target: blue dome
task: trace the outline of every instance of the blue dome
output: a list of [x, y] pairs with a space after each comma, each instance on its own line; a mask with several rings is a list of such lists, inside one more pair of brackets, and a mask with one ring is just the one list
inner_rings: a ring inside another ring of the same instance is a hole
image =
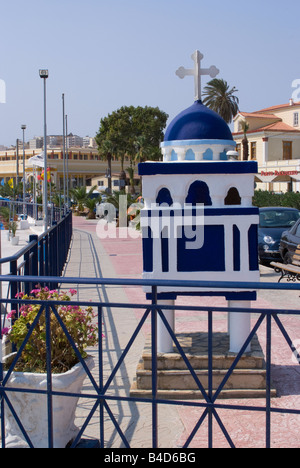
[[193, 140], [233, 140], [231, 132], [225, 121], [215, 112], [203, 105], [201, 101], [197, 101], [191, 106], [183, 111], [171, 122], [166, 131], [164, 141]]

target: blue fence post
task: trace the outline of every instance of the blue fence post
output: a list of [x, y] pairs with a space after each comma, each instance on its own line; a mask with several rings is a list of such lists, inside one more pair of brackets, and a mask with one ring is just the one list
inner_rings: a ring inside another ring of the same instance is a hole
[[[153, 308], [151, 314], [151, 343], [152, 365], [152, 447], [157, 448], [158, 441], [157, 440], [157, 424], [158, 420], [157, 403], [157, 392], [158, 388], [157, 375], [157, 308]], [[157, 287], [153, 285], [152, 290], [152, 305], [157, 305]]]
[[[30, 235], [29, 238], [29, 243], [35, 242], [35, 243], [29, 251], [24, 254], [24, 260], [25, 264], [24, 269], [24, 275], [27, 276], [37, 276], [38, 274], [38, 270], [37, 265], [38, 261], [37, 250], [38, 236], [36, 235]], [[33, 288], [33, 286], [32, 282], [29, 282], [24, 285], [24, 290], [28, 295]]]
[[44, 257], [44, 239], [43, 236], [40, 240], [39, 238], [38, 246], [39, 264], [39, 276], [45, 276]]
[[[11, 282], [10, 285], [10, 295], [11, 299], [15, 299], [17, 295], [19, 286], [19, 283], [17, 282]], [[12, 276], [17, 276], [18, 274], [18, 269], [17, 260], [14, 260], [10, 262], [10, 272]], [[17, 303], [15, 309], [17, 312], [17, 317], [19, 316], [18, 309], [19, 311], [19, 307]]]

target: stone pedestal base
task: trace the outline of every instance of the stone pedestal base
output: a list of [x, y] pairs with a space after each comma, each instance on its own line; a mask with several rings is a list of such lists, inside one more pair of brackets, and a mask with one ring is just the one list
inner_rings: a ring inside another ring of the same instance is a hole
[[[266, 379], [266, 374], [264, 356], [256, 335], [251, 344], [251, 352], [245, 353], [240, 360], [221, 393], [219, 398], [254, 398], [265, 397]], [[203, 397], [197, 385], [176, 348], [174, 347], [174, 353], [158, 354], [158, 394], [160, 398], [177, 399], [202, 399]], [[176, 336], [204, 388], [208, 389], [208, 333], [202, 333], [176, 334]], [[217, 390], [235, 359], [236, 354], [229, 352], [230, 343], [228, 333], [213, 333], [213, 388]], [[151, 396], [152, 369], [151, 350], [151, 341], [149, 336], [137, 369], [136, 378], [131, 388], [131, 396], [146, 397]], [[272, 396], [276, 396], [276, 392], [272, 389]]]

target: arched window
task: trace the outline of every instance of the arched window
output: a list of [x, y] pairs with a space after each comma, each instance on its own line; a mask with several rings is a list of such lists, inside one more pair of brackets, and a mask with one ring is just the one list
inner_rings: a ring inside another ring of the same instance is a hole
[[224, 204], [227, 205], [241, 205], [241, 199], [240, 195], [238, 191], [235, 187], [231, 187], [233, 188], [230, 188], [225, 199]]
[[170, 191], [166, 188], [162, 188], [159, 192], [156, 199], [156, 203], [159, 205], [166, 204], [170, 206], [174, 205], [173, 204], [173, 200], [171, 196]]
[[188, 203], [194, 205], [199, 204], [203, 204], [206, 206], [211, 206], [212, 204], [211, 198], [210, 196], [209, 189], [206, 183], [202, 181], [196, 181], [190, 186], [188, 194], [186, 198], [186, 203]]

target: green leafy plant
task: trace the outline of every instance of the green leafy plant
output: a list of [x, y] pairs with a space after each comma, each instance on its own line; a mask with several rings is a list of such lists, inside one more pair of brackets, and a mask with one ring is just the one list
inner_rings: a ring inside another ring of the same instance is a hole
[[87, 215], [87, 219], [94, 219], [96, 218], [96, 214], [95, 211], [97, 203], [101, 203], [101, 198], [100, 196], [97, 198], [87, 198], [84, 203], [84, 206], [89, 210]]
[[266, 191], [256, 190], [254, 194], [253, 201], [253, 205], [260, 207], [275, 206], [279, 207], [281, 206], [286, 207], [290, 207], [300, 209], [300, 194], [295, 192], [277, 193]]
[[10, 231], [12, 232], [12, 237], [15, 237], [18, 225], [17, 225], [16, 221], [11, 221], [13, 222], [10, 222], [8, 226]]
[[[77, 291], [70, 289], [69, 293], [51, 290], [37, 286], [37, 289], [32, 290], [30, 294], [18, 293], [17, 297], [27, 301], [32, 301], [21, 306], [18, 319], [16, 316], [16, 311], [11, 311], [8, 317], [12, 322], [12, 328], [3, 329], [3, 334], [7, 335], [8, 338], [19, 350], [28, 334], [28, 331], [39, 313], [41, 306], [40, 304], [35, 304], [36, 301], [70, 302], [70, 305], [54, 305], [55, 309], [65, 325], [76, 347], [83, 358], [87, 358], [86, 348], [90, 346], [95, 346], [98, 341], [98, 331], [97, 326], [93, 323], [94, 315], [92, 307], [83, 308], [72, 304], [71, 297], [77, 293]], [[15, 367], [15, 371], [45, 373], [47, 368], [46, 361], [46, 321], [45, 312], [43, 312], [40, 317]], [[51, 350], [51, 366], [53, 373], [62, 373], [69, 370], [78, 363], [78, 358], [67, 337], [52, 310], [50, 316]]]

